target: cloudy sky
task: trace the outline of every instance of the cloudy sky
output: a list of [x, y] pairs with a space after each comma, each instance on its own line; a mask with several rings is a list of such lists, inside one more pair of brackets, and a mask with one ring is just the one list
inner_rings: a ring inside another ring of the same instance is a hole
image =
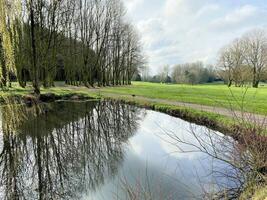
[[199, 60], [205, 63], [215, 63], [219, 49], [227, 43], [240, 36], [250, 29], [259, 28], [267, 28], [267, 0], [124, 0], [128, 12], [128, 16], [138, 29], [142, 42], [145, 53], [148, 59], [148, 64], [152, 73], [157, 73], [160, 67], [167, 64], [172, 65], [179, 63], [198, 61]]

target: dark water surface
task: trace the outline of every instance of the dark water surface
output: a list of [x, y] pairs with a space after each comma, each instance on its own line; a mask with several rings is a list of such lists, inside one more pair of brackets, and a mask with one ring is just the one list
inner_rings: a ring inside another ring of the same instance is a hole
[[135, 199], [202, 199], [205, 192], [212, 193], [223, 187], [233, 187], [238, 184], [233, 180], [226, 179], [219, 174], [229, 174], [234, 173], [234, 169], [226, 163], [213, 158], [212, 156], [202, 152], [204, 147], [208, 152], [225, 152], [225, 147], [231, 147], [231, 139], [213, 131], [164, 114], [134, 107], [129, 105], [112, 102], [95, 102], [58, 102], [31, 108], [27, 108], [20, 106], [10, 106], [0, 107], [0, 199], [80, 199], [84, 200]]

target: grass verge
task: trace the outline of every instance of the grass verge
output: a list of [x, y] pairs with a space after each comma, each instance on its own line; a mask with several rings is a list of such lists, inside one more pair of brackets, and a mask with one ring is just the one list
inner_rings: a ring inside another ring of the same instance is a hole
[[150, 98], [154, 98], [174, 101], [186, 103], [190, 103], [209, 106], [215, 107], [232, 108], [235, 110], [242, 110], [253, 113], [262, 114], [267, 115], [267, 105], [266, 103], [267, 89], [266, 85], [262, 85], [257, 89], [249, 87], [233, 87], [229, 88], [225, 85], [221, 84], [208, 84], [196, 85], [174, 84], [146, 83], [147, 82], [133, 82], [132, 86], [109, 87], [100, 89], [102, 93], [111, 93], [121, 95], [133, 95]]

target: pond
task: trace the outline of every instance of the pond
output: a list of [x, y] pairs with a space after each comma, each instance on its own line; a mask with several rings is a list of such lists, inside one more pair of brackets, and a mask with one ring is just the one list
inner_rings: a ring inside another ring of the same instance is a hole
[[229, 160], [234, 151], [234, 140], [222, 134], [168, 115], [112, 101], [90, 101], [86, 102], [57, 102], [29, 108], [18, 105], [0, 107], [0, 199], [80, 199], [84, 200], [127, 199], [199, 199], [208, 198], [219, 191], [237, 188], [240, 182], [234, 178], [239, 173], [232, 164], [224, 161]]

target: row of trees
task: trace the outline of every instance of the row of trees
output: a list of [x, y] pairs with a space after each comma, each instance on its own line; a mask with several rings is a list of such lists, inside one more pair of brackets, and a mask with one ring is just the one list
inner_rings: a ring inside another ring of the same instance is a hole
[[173, 82], [178, 83], [196, 84], [209, 83], [214, 81], [217, 79], [216, 72], [213, 66], [212, 65], [204, 66], [205, 65], [201, 62], [195, 62], [193, 63], [188, 63], [175, 65], [173, 69], [172, 76]]
[[41, 84], [45, 87], [53, 86], [54, 79], [61, 80], [65, 80], [67, 84], [78, 85], [92, 86], [96, 83], [100, 86], [126, 84], [130, 84], [133, 75], [137, 70], [143, 61], [139, 38], [133, 26], [124, 19], [125, 11], [121, 0], [63, 0], [59, 1], [41, 0], [0, 0], [0, 24], [1, 82], [1, 86], [6, 86], [10, 79], [11, 75], [16, 76], [22, 88], [26, 86], [27, 81], [32, 81], [33, 86], [36, 93], [40, 93], [40, 88]]
[[204, 66], [202, 62], [187, 63], [175, 65], [171, 70], [168, 66], [161, 68], [158, 74], [152, 77], [149, 76], [146, 67], [142, 72], [142, 77], [139, 76], [135, 77], [139, 80], [141, 79], [145, 81], [171, 83], [169, 82], [177, 83], [198, 84], [212, 82], [216, 80], [222, 80], [230, 86], [234, 85], [240, 87], [250, 84], [254, 87], [257, 88], [260, 82], [267, 80], [267, 30], [256, 29], [248, 32], [241, 37], [233, 41], [220, 50], [218, 61], [216, 68], [210, 65]]
[[155, 76], [151, 76], [149, 75], [149, 71], [147, 67], [143, 67], [141, 72], [143, 73], [141, 74], [137, 74], [134, 76], [134, 80], [137, 81], [144, 81], [160, 83], [169, 83], [190, 84], [196, 84], [209, 83], [215, 81], [219, 79], [218, 74], [214, 66], [210, 65], [205, 66], [202, 62], [197, 61], [192, 63], [178, 64], [172, 67], [171, 69], [169, 65], [167, 65], [163, 66]]
[[170, 76], [170, 67], [169, 65], [165, 65], [160, 68], [159, 69], [157, 74], [151, 77], [146, 77], [147, 81], [153, 82], [156, 83], [171, 83], [172, 81], [171, 77]]
[[220, 71], [220, 75], [227, 83], [229, 87], [233, 84], [239, 87], [246, 85], [244, 84], [252, 83], [252, 86], [256, 88], [259, 86], [260, 81], [266, 79], [267, 59], [267, 32], [263, 30], [254, 30], [247, 33], [243, 36], [235, 40], [229, 44], [220, 51], [219, 62]]

